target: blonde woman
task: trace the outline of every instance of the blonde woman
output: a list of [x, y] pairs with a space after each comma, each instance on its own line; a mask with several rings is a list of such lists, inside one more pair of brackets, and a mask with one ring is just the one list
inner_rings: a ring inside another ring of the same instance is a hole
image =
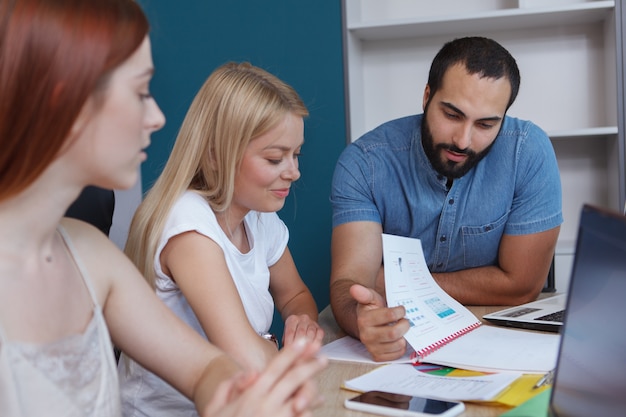
[[318, 395], [309, 380], [324, 364], [314, 358], [316, 347], [306, 348], [303, 339], [276, 357], [263, 371], [242, 374], [242, 367], [179, 320], [156, 296], [127, 257], [101, 232], [85, 222], [62, 217], [86, 185], [108, 188], [128, 188], [134, 184], [152, 132], [161, 128], [166, 120], [148, 90], [153, 69], [147, 19], [136, 2], [131, 0], [3, 0], [0, 4], [0, 192], [0, 394], [0, 416], [115, 417], [121, 414], [119, 387], [111, 340], [144, 366], [164, 378], [190, 400], [202, 416], [288, 416], [308, 414]]
[[[304, 141], [304, 119], [309, 113], [294, 89], [266, 71], [246, 63], [228, 63], [215, 70], [201, 88], [191, 105], [164, 170], [136, 212], [131, 226], [126, 252], [169, 308], [204, 337], [229, 354], [245, 368], [263, 369], [278, 352], [278, 345], [268, 333], [276, 306], [285, 321], [284, 345], [289, 346], [299, 337], [319, 344], [324, 333], [317, 323], [317, 308], [311, 293], [301, 279], [287, 246], [288, 230], [276, 213], [283, 205], [293, 182], [299, 178], [298, 157]], [[129, 415], [168, 415], [187, 412], [193, 415], [193, 405], [161, 380], [132, 361], [122, 360], [120, 364], [124, 410]]]

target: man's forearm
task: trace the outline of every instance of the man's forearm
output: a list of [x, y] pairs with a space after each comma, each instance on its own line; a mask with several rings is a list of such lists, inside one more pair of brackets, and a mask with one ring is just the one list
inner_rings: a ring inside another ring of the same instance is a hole
[[463, 304], [468, 305], [518, 305], [536, 299], [545, 284], [553, 257], [555, 246], [559, 231], [558, 227], [543, 232], [525, 235], [502, 235], [498, 256], [498, 265], [480, 267], [446, 273], [433, 273], [433, 277], [446, 292]]
[[518, 279], [506, 273], [497, 266], [486, 266], [453, 272], [432, 274], [439, 285], [456, 300], [465, 305], [516, 305], [536, 299], [541, 289], [533, 281]]
[[338, 325], [349, 335], [356, 338], [359, 338], [356, 311], [356, 302], [349, 293], [350, 288], [355, 282], [347, 280], [337, 280], [331, 284], [330, 291], [330, 303], [333, 314]]

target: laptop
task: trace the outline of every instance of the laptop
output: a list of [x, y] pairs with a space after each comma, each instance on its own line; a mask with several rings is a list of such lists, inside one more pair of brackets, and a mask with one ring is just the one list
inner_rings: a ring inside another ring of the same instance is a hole
[[559, 332], [563, 324], [567, 299], [567, 294], [557, 294], [552, 296], [517, 306], [494, 312], [483, 316], [484, 319], [494, 324], [525, 329], [555, 332]]
[[[494, 324], [511, 327], [542, 331], [557, 332], [562, 328], [567, 300], [567, 294], [556, 294], [556, 295], [502, 310], [490, 313], [483, 316], [484, 319]], [[588, 205], [583, 208], [583, 212], [588, 211], [600, 210]], [[624, 209], [624, 215], [626, 215], [626, 203]]]
[[624, 329], [624, 319], [623, 306], [626, 301], [626, 216], [586, 205], [582, 209], [578, 232], [574, 262], [567, 299], [565, 320], [561, 332], [561, 342], [549, 405], [549, 416], [556, 417], [626, 416], [626, 333]]

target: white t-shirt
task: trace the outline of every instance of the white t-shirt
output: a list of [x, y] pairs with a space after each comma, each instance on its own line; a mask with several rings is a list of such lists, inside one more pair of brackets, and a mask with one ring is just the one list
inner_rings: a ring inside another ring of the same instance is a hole
[[[269, 289], [269, 267], [276, 263], [284, 253], [289, 237], [287, 228], [276, 213], [261, 213], [252, 211], [247, 214], [244, 221], [251, 251], [242, 254], [232, 243], [219, 225], [212, 209], [203, 197], [192, 191], [186, 191], [172, 208], [165, 225], [156, 253], [154, 264], [157, 277], [156, 281], [157, 295], [172, 311], [204, 337], [206, 336], [199, 322], [176, 283], [162, 271], [159, 259], [161, 252], [171, 237], [190, 231], [195, 231], [210, 238], [219, 245], [223, 252], [231, 275], [241, 298], [247, 316], [253, 329], [259, 333], [266, 333], [271, 325], [274, 312], [274, 304]], [[123, 356], [119, 365], [119, 372], [124, 416], [197, 416], [193, 403], [156, 376]], [[203, 275], [210, 279], [210, 271], [205, 271]]]

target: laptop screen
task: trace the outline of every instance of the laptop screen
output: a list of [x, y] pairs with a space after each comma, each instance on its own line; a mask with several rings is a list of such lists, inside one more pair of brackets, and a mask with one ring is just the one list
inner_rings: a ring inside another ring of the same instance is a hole
[[562, 338], [550, 405], [551, 414], [558, 417], [618, 416], [626, 414], [626, 332], [624, 324], [626, 297], [626, 217], [586, 205], [582, 210], [567, 304], [567, 313], [562, 331]]

